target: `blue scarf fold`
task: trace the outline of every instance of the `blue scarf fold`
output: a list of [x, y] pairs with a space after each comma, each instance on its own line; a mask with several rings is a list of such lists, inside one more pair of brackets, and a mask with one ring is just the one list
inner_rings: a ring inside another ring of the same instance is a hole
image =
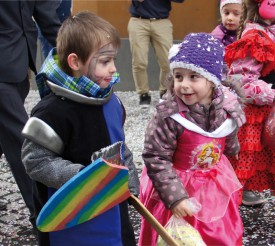
[[36, 77], [36, 81], [39, 93], [41, 98], [45, 96], [50, 93], [50, 89], [46, 83], [47, 80], [61, 87], [75, 92], [88, 97], [100, 98], [104, 98], [108, 96], [113, 85], [119, 82], [120, 78], [118, 73], [114, 73], [108, 87], [103, 89], [98, 85], [85, 76], [82, 76], [78, 78], [72, 77], [63, 72], [60, 68], [58, 64], [59, 62], [58, 57], [56, 53], [56, 48], [52, 49], [42, 65], [40, 71]]

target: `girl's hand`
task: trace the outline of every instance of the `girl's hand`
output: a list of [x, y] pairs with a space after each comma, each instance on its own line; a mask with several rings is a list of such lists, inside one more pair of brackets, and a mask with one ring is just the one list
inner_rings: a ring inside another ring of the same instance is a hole
[[187, 199], [185, 199], [180, 202], [173, 208], [171, 210], [175, 217], [180, 218], [181, 218], [188, 215], [191, 216], [193, 216], [194, 213], [193, 212], [191, 208], [190, 209], [190, 204]]

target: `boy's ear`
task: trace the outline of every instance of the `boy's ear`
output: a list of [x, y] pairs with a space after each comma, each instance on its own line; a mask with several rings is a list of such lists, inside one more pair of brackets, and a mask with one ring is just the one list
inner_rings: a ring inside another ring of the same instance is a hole
[[70, 68], [74, 71], [78, 71], [80, 67], [80, 61], [78, 57], [75, 53], [72, 53], [68, 55], [67, 61]]

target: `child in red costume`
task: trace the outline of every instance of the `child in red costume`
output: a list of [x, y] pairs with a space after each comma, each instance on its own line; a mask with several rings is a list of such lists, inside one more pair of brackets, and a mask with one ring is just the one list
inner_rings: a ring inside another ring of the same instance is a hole
[[241, 128], [238, 134], [241, 148], [238, 158], [232, 157], [230, 160], [234, 167], [237, 175], [244, 187], [242, 199], [243, 204], [248, 205], [253, 205], [262, 204], [265, 200], [256, 191], [262, 191], [270, 188], [274, 190], [275, 174], [275, 149], [263, 146], [261, 142], [261, 138], [265, 121], [273, 105], [275, 96], [275, 0], [243, 0], [243, 13], [241, 25], [241, 38], [227, 47], [225, 59], [230, 68], [229, 75], [241, 75], [241, 86], [243, 87], [246, 98], [250, 100], [245, 109], [247, 121], [245, 125]]

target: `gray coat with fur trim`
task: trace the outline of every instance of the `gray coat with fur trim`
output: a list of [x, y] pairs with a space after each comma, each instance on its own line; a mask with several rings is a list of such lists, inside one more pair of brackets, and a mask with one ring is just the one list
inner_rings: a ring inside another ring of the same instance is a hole
[[[212, 132], [215, 130], [227, 119], [228, 115], [236, 121], [238, 128], [242, 126], [245, 122], [245, 115], [240, 103], [236, 94], [230, 92], [229, 88], [223, 86], [215, 89], [212, 104], [208, 107], [197, 104], [188, 107], [175, 95], [168, 92], [165, 96], [165, 100], [158, 104], [152, 118], [149, 123], [146, 131], [144, 149], [142, 155], [145, 164], [147, 168], [147, 172], [158, 194], [166, 194], [171, 191], [170, 187], [174, 186], [179, 190], [185, 190], [179, 178], [173, 168], [172, 158], [177, 146], [177, 138], [184, 132], [184, 127], [170, 117], [172, 115], [176, 113], [183, 112], [186, 118], [197, 125], [204, 130], [208, 132]], [[236, 155], [239, 151], [240, 148], [237, 136], [237, 129], [232, 133], [226, 137], [226, 141], [224, 154], [229, 155]], [[179, 193], [173, 194], [174, 199], [170, 200], [163, 198], [163, 202], [168, 209], [170, 209], [180, 201], [188, 197], [186, 190], [184, 194]], [[168, 180], [170, 181], [166, 189], [162, 189], [163, 185], [162, 180]], [[162, 163], [162, 169], [161, 174], [158, 167], [158, 163]], [[161, 179], [157, 178], [158, 174], [162, 175]]]

